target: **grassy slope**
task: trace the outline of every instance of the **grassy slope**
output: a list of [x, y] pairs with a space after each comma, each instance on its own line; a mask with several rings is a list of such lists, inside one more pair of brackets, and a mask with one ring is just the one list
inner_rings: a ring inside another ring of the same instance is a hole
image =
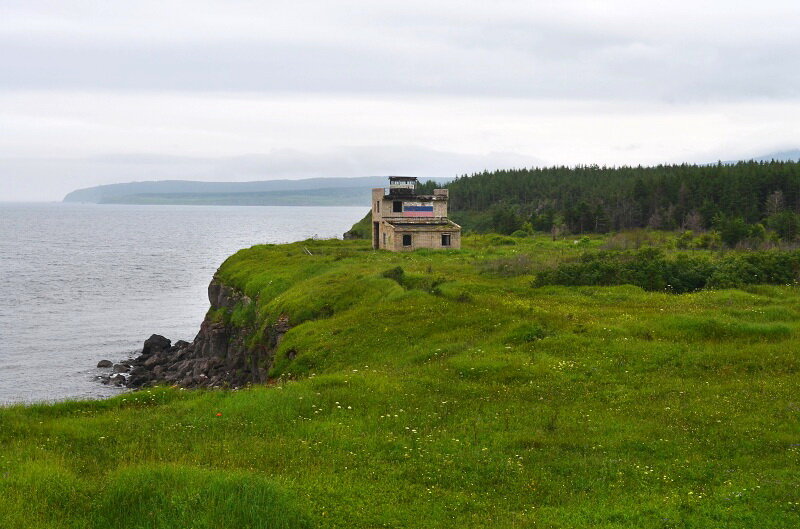
[[[503, 263], [513, 267], [518, 254], [530, 255], [534, 270], [576, 252], [572, 243], [529, 240], [503, 247], [488, 237], [467, 237], [462, 252], [398, 254], [369, 251], [366, 241], [313, 241], [283, 246], [258, 246], [235, 254], [220, 269], [219, 276], [257, 300], [254, 312], [236, 311], [232, 320], [266, 325], [285, 312], [295, 326], [282, 343], [272, 375], [282, 378], [275, 386], [234, 392], [195, 392], [164, 389], [129, 394], [107, 401], [0, 409], [0, 519], [5, 527], [532, 527], [792, 527], [800, 524], [800, 423], [798, 413], [798, 323], [800, 296], [796, 287], [759, 287], [675, 296], [626, 287], [529, 287], [532, 276], [497, 277]], [[380, 274], [397, 265], [406, 270], [403, 285]]]

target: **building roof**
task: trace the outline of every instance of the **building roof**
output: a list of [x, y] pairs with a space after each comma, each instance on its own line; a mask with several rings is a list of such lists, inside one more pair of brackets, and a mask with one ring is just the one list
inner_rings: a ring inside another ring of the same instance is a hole
[[413, 218], [391, 219], [383, 219], [397, 230], [408, 231], [457, 231], [461, 229], [459, 225], [446, 218], [436, 217], [438, 218]]
[[449, 197], [442, 195], [420, 195], [412, 194], [404, 195], [390, 194], [388, 195], [384, 195], [384, 199], [388, 200], [411, 201], [447, 201]]
[[401, 176], [390, 176], [389, 179], [391, 181], [418, 181], [417, 177]]

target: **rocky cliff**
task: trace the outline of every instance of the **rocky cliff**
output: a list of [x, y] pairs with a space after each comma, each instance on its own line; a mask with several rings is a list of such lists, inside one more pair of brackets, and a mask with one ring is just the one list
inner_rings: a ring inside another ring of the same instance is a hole
[[[198, 333], [191, 343], [181, 340], [172, 344], [170, 340], [160, 335], [153, 335], [145, 341], [141, 354], [135, 358], [112, 365], [114, 374], [103, 376], [104, 382], [135, 388], [147, 387], [159, 384], [169, 384], [187, 388], [202, 387], [221, 387], [236, 388], [252, 383], [263, 383], [267, 381], [275, 350], [283, 336], [290, 328], [288, 318], [283, 316], [262, 331], [257, 329], [236, 324], [230, 316], [237, 310], [246, 310], [252, 305], [252, 300], [237, 290], [225, 285], [215, 277], [209, 285], [208, 294], [211, 307], [201, 325]], [[262, 336], [252, 339], [260, 331]], [[101, 364], [108, 365], [104, 360]]]

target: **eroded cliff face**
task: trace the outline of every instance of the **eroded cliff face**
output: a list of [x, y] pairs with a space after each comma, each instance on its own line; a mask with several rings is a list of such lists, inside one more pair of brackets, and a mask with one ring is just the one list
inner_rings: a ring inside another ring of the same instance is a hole
[[245, 310], [252, 304], [252, 300], [237, 290], [222, 283], [215, 278], [209, 285], [208, 292], [211, 307], [192, 343], [179, 341], [174, 344], [163, 336], [153, 335], [145, 341], [142, 352], [138, 357], [114, 366], [115, 375], [108, 378], [108, 382], [133, 388], [147, 387], [159, 384], [169, 384], [187, 388], [202, 387], [241, 387], [248, 384], [267, 382], [275, 350], [281, 339], [290, 327], [288, 318], [282, 317], [263, 331], [261, 336], [254, 336], [259, 330], [253, 327], [235, 325], [229, 316], [236, 310]]

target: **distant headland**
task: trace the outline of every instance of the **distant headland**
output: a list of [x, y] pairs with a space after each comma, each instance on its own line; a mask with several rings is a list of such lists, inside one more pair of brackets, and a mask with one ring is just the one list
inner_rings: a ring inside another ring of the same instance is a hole
[[[271, 206], [279, 205], [302, 206], [361, 206], [370, 202], [371, 189], [383, 185], [386, 179], [385, 175], [343, 178], [316, 178], [292, 180], [277, 180], [242, 182], [212, 182], [177, 180], [133, 182], [104, 185], [81, 189], [71, 192], [64, 197], [63, 202], [106, 204], [224, 205]], [[432, 178], [439, 184], [447, 182], [449, 178]]]

